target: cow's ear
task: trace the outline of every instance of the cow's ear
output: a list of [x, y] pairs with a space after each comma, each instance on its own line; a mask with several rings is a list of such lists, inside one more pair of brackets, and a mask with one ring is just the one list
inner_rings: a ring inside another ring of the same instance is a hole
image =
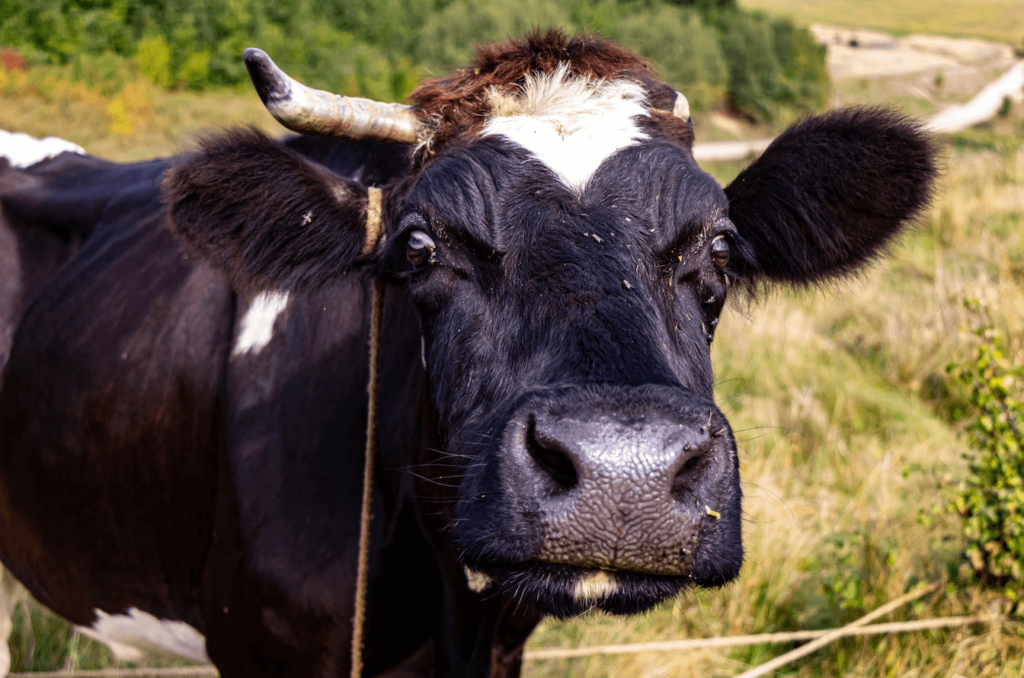
[[731, 218], [743, 239], [751, 246], [754, 261], [749, 261], [749, 277], [806, 285], [850, 272], [884, 252], [906, 222], [914, 218], [930, 202], [937, 173], [937, 148], [919, 124], [890, 111], [873, 108], [841, 109], [808, 119], [788, 129], [726, 188]]
[[198, 151], [181, 156], [166, 176], [163, 188], [173, 231], [188, 248], [226, 272], [233, 286], [240, 291], [251, 293], [272, 289], [285, 291], [328, 284], [359, 265], [373, 260], [373, 236], [367, 237], [368, 188], [343, 179], [255, 129], [238, 129], [203, 141]]

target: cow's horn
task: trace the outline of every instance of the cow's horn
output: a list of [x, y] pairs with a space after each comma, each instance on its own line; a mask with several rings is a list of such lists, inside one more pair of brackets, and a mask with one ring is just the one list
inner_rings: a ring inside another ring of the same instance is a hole
[[264, 51], [256, 48], [249, 48], [244, 51], [245, 63], [259, 96], [268, 110], [282, 125], [296, 132], [353, 139], [366, 138], [412, 143], [417, 143], [422, 126], [411, 107], [398, 104], [388, 104], [361, 98], [346, 97], [307, 87], [291, 78], [278, 68]]
[[672, 112], [674, 116], [681, 118], [683, 120], [690, 120], [690, 110], [687, 98], [680, 92], [676, 91], [676, 98], [673, 110]]

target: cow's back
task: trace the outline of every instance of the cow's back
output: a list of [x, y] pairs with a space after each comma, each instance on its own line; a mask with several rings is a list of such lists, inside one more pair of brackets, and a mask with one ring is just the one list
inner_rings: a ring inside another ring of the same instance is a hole
[[83, 171], [80, 159], [30, 169], [21, 192], [8, 190], [3, 201], [8, 220], [17, 228], [66, 247], [40, 282], [20, 310], [0, 393], [0, 556], [15, 575], [44, 603], [77, 624], [95, 625], [99, 610], [121, 612], [136, 606], [202, 629], [196, 597], [202, 565], [212, 529], [217, 474], [216, 458], [223, 434], [221, 387], [230, 339], [234, 299], [222, 276], [183, 254], [169, 232], [159, 194], [159, 179], [167, 165], [160, 161], [126, 166], [105, 165]]

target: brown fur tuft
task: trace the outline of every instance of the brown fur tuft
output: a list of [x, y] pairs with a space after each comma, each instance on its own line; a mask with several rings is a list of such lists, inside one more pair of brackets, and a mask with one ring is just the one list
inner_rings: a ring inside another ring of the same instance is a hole
[[642, 58], [622, 49], [613, 43], [594, 36], [567, 37], [561, 30], [534, 31], [520, 40], [513, 40], [507, 43], [479, 47], [471, 67], [456, 70], [447, 77], [427, 80], [409, 96], [427, 124], [435, 128], [430, 144], [430, 151], [435, 152], [457, 136], [472, 138], [479, 135], [492, 107], [488, 92], [493, 88], [503, 93], [514, 93], [520, 88], [529, 73], [553, 73], [561, 63], [569, 63], [572, 74], [595, 79], [610, 80], [627, 77], [643, 84], [653, 107], [670, 109], [675, 97], [675, 91], [655, 79], [651, 68]]

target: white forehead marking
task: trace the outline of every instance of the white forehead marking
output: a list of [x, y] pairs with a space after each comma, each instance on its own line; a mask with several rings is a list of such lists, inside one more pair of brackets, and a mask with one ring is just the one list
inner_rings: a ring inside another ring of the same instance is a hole
[[43, 139], [36, 139], [24, 133], [11, 133], [0, 129], [0, 157], [6, 157], [12, 166], [17, 168], [28, 167], [45, 159], [56, 156], [65, 151], [81, 154], [86, 152], [80, 146], [56, 137], [47, 137]]
[[185, 622], [162, 620], [136, 608], [130, 608], [126, 614], [109, 614], [99, 609], [93, 609], [97, 619], [90, 627], [78, 627], [83, 634], [108, 646], [119, 661], [141, 662], [148, 654], [172, 654], [199, 662], [209, 662], [205, 647], [205, 637]]
[[649, 116], [643, 87], [639, 83], [627, 80], [606, 81], [570, 76], [568, 66], [563, 64], [553, 73], [528, 76], [520, 94], [508, 95], [492, 90], [489, 98], [492, 106], [491, 117], [484, 127], [483, 134], [502, 136], [524, 147], [542, 161], [572, 189], [579, 192], [604, 161], [617, 151], [648, 137], [639, 127], [636, 118]]
[[278, 315], [284, 311], [287, 306], [289, 298], [288, 293], [272, 292], [262, 292], [254, 298], [241, 321], [241, 329], [232, 352], [232, 356], [238, 356], [254, 351], [258, 353], [272, 340], [274, 326]]

